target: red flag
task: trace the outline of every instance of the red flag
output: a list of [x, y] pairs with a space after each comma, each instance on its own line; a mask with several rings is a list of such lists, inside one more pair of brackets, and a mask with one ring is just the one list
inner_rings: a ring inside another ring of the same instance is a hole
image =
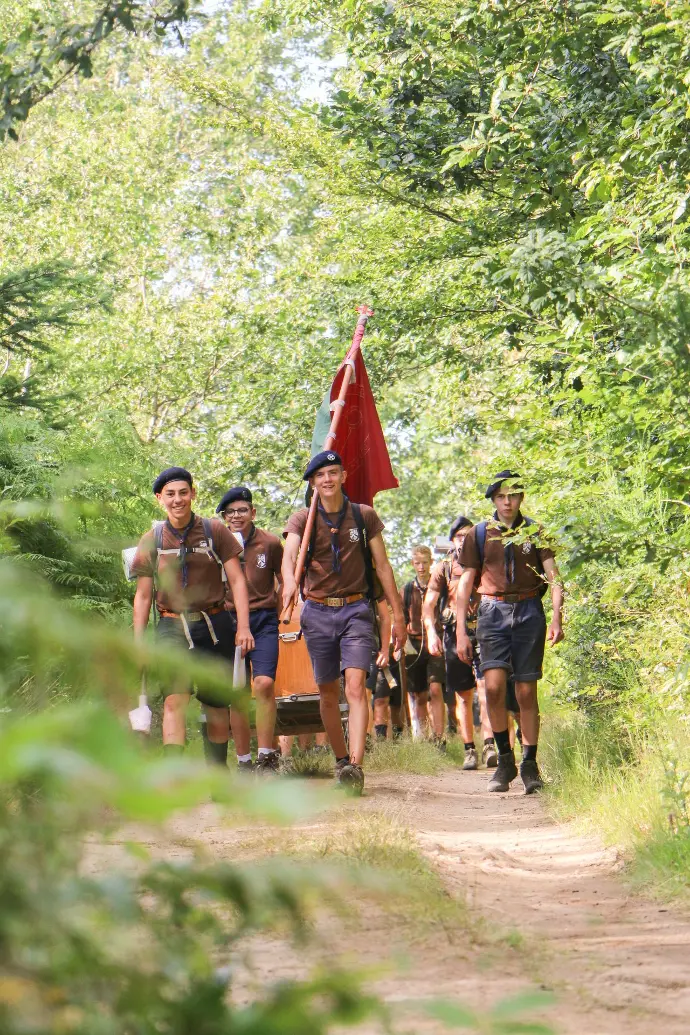
[[323, 449], [324, 438], [330, 423], [330, 403], [337, 400], [345, 369], [351, 362], [354, 366], [354, 376], [348, 389], [333, 448], [340, 454], [347, 476], [345, 491], [352, 502], [371, 505], [377, 492], [398, 487], [398, 482], [393, 472], [386, 444], [359, 343], [354, 343], [338, 371], [318, 416], [312, 446], [312, 455]]

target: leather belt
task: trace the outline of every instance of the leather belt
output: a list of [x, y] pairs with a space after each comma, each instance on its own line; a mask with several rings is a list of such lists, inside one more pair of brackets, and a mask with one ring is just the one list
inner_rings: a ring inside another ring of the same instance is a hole
[[508, 594], [482, 594], [482, 599], [510, 603], [515, 603], [530, 599], [536, 598], [539, 594], [538, 591], [531, 591], [531, 592]]
[[220, 613], [225, 610], [224, 604], [209, 607], [199, 611], [186, 611], [182, 613], [178, 613], [159, 608], [159, 615], [162, 617], [180, 619], [184, 616], [187, 622], [200, 622], [204, 620], [204, 613], [208, 615], [214, 615]]
[[306, 599], [316, 603], [335, 608], [339, 608], [352, 603], [360, 601], [366, 598], [366, 594], [362, 593], [358, 593], [343, 597], [328, 597], [320, 599], [307, 593]]

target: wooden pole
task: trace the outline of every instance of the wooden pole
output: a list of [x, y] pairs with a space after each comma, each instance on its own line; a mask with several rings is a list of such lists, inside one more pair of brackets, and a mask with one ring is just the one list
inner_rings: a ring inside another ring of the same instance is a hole
[[[314, 489], [295, 569], [295, 578], [298, 588], [295, 596], [280, 616], [283, 624], [288, 624], [297, 601], [297, 596], [306, 561], [306, 557], [317, 513], [318, 503], [318, 492]], [[337, 435], [337, 431], [344, 407], [346, 395], [354, 374], [354, 363], [348, 362], [343, 377], [337, 401], [331, 403], [332, 415], [330, 427], [322, 448], [326, 450], [333, 447]], [[361, 344], [369, 317], [373, 315], [373, 310], [365, 305], [359, 305], [357, 309], [359, 316], [349, 352]]]

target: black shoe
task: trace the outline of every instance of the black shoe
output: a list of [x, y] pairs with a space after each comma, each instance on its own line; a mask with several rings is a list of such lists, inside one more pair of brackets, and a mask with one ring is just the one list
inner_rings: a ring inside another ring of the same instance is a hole
[[517, 777], [518, 772], [512, 750], [511, 753], [499, 754], [497, 767], [487, 785], [487, 790], [491, 792], [507, 792], [510, 788], [510, 783]]
[[238, 772], [245, 773], [249, 773], [253, 772], [254, 765], [251, 759], [247, 761], [238, 761], [237, 766]]
[[543, 789], [543, 781], [536, 760], [522, 760], [520, 767], [520, 775], [527, 795], [532, 794]]
[[280, 770], [280, 755], [278, 751], [273, 751], [269, 754], [259, 754], [256, 761], [254, 768], [257, 772], [264, 773], [278, 773]]
[[364, 785], [364, 774], [361, 766], [350, 762], [348, 759], [336, 765], [336, 783], [354, 796], [361, 796]]

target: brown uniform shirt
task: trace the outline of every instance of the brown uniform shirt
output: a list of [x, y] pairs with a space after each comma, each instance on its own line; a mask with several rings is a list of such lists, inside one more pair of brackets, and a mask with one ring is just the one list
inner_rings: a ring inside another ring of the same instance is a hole
[[[320, 600], [330, 597], [341, 597], [367, 592], [366, 572], [362, 548], [359, 539], [359, 531], [349, 503], [339, 530], [339, 538], [341, 571], [335, 574], [332, 570], [331, 530], [322, 517], [317, 512], [316, 525], [316, 536], [314, 552], [305, 580], [305, 594]], [[361, 513], [369, 541], [382, 532], [385, 527], [373, 508], [361, 504]], [[306, 525], [308, 510], [304, 508], [291, 515], [282, 534], [295, 533], [302, 536]], [[337, 514], [328, 513], [331, 520], [335, 521]]]
[[[407, 624], [407, 631], [410, 636], [420, 638], [424, 635], [424, 631], [422, 615], [422, 609], [424, 596], [420, 590], [416, 580], [413, 580], [409, 612], [409, 620]], [[436, 613], [436, 620], [435, 624], [437, 632], [441, 635], [442, 629], [440, 621], [440, 611], [437, 604]], [[400, 594], [404, 609], [405, 599], [405, 587], [403, 587]], [[433, 569], [426, 590], [432, 589]]]
[[451, 557], [445, 559], [432, 568], [428, 589], [438, 593], [441, 597], [446, 596], [446, 607], [450, 606], [454, 608], [456, 595], [457, 585], [463, 570], [457, 559], [454, 552]]
[[[283, 552], [283, 547], [279, 537], [256, 527], [253, 535], [245, 543], [243, 568], [248, 587], [249, 603], [249, 611], [261, 609], [276, 609], [278, 604], [276, 582], [280, 577]], [[231, 588], [228, 583], [226, 597], [230, 610], [235, 610]]]
[[[479, 594], [499, 595], [536, 592], [544, 583], [539, 573], [538, 554], [542, 561], [554, 557], [553, 550], [546, 547], [538, 549], [531, 541], [516, 542], [514, 547], [515, 567], [514, 581], [510, 582], [507, 577], [504, 547], [508, 544], [509, 540], [503, 538], [500, 529], [490, 522], [487, 528], [484, 552], [484, 564], [478, 589]], [[464, 538], [459, 557], [462, 567], [480, 570], [480, 560], [476, 540], [476, 526], [471, 528]], [[540, 526], [534, 525], [532, 535], [536, 536], [543, 531]], [[519, 538], [524, 539], [525, 531], [523, 524], [518, 530]]]
[[[182, 575], [178, 557], [171, 555], [162, 555], [158, 560], [156, 603], [159, 610], [169, 610], [174, 612], [202, 610], [223, 603], [225, 590], [220, 567], [215, 558], [204, 553], [189, 553], [186, 558], [187, 570], [187, 587], [182, 588]], [[140, 540], [132, 566], [132, 573], [137, 576], [154, 577], [156, 550], [153, 530], [149, 530]], [[223, 563], [240, 554], [241, 550], [238, 542], [221, 521], [212, 520], [213, 549]], [[199, 547], [206, 542], [202, 519], [197, 516], [194, 525], [188, 534], [185, 545], [189, 548]], [[162, 549], [179, 549], [180, 543], [165, 524], [163, 528]]]
[[[407, 631], [410, 636], [422, 637], [423, 633], [422, 611], [423, 599], [423, 594], [418, 585], [416, 580], [411, 583], [412, 589], [409, 595], [410, 602], [409, 611], [404, 615], [407, 619]], [[406, 586], [403, 586], [400, 591], [401, 601], [405, 610], [405, 594]]]
[[[432, 570], [428, 589], [438, 592], [441, 597], [446, 594], [446, 602], [444, 610], [451, 610], [454, 616], [456, 612], [457, 586], [464, 569], [459, 562], [457, 555], [454, 551], [451, 556], [438, 564]], [[476, 613], [479, 601], [478, 596], [473, 592], [468, 611], [468, 625], [473, 627], [476, 623]]]

